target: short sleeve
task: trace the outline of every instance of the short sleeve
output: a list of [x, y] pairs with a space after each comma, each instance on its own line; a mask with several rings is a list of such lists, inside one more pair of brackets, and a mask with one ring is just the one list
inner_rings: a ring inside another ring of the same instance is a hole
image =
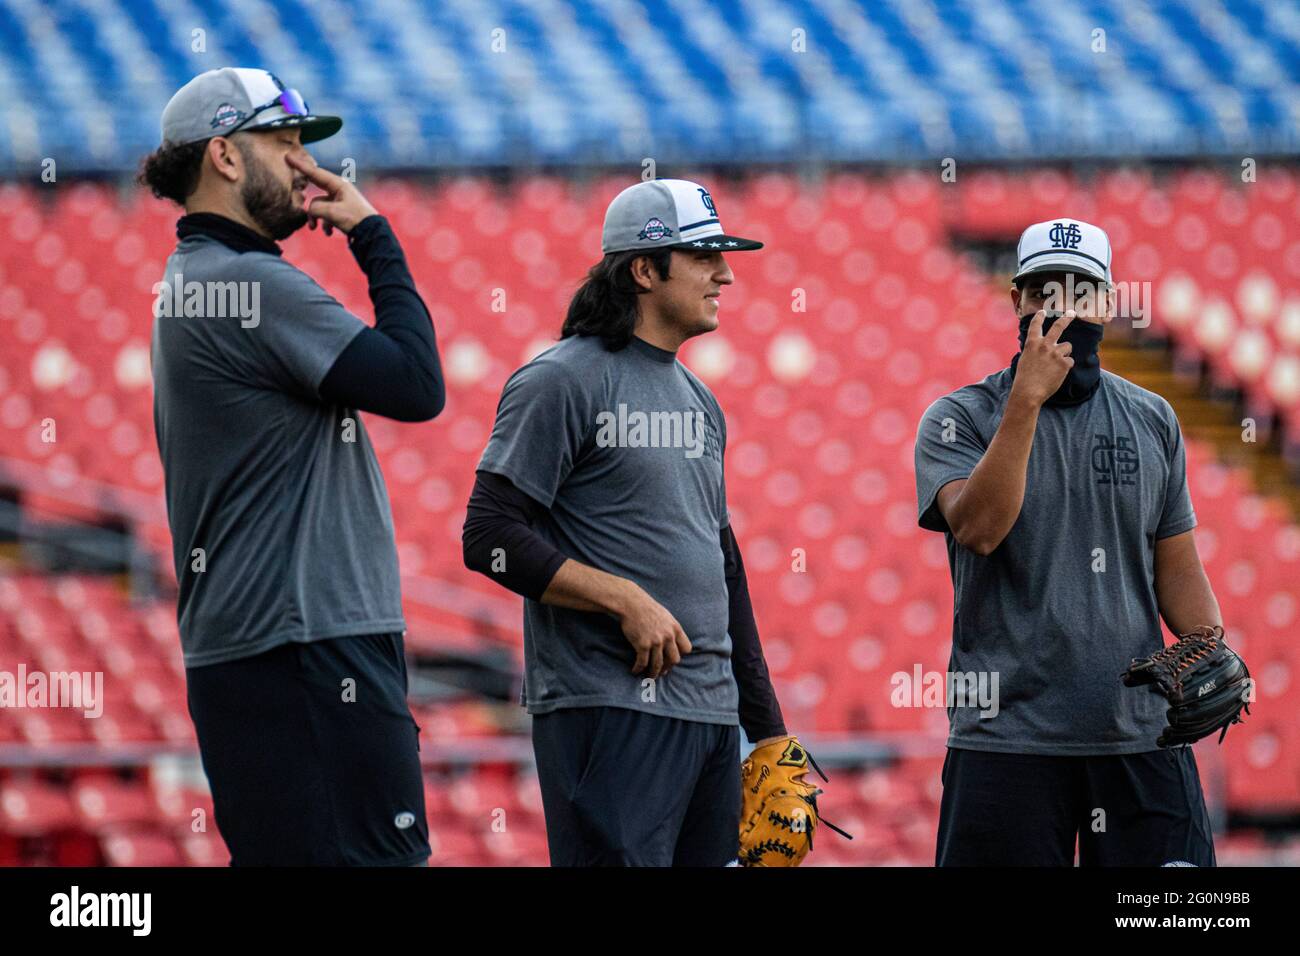
[[307, 274], [286, 262], [274, 260], [259, 271], [256, 324], [244, 324], [250, 342], [249, 357], [255, 364], [258, 375], [273, 387], [319, 400], [319, 386], [341, 353], [367, 325], [344, 307]]
[[1186, 456], [1181, 429], [1176, 416], [1171, 407], [1166, 406], [1167, 425], [1171, 439], [1168, 443], [1168, 472], [1161, 516], [1156, 533], [1157, 539], [1174, 536], [1195, 528], [1197, 523], [1187, 482]]
[[491, 435], [477, 468], [506, 477], [518, 488], [548, 508], [581, 454], [594, 423], [591, 398], [579, 380], [565, 368], [543, 356], [517, 370], [507, 382], [503, 390]]
[[942, 487], [952, 481], [968, 478], [987, 449], [967, 409], [949, 397], [935, 401], [923, 414], [917, 433], [914, 454], [919, 526], [927, 530], [945, 532], [949, 529], [937, 504], [937, 494]]

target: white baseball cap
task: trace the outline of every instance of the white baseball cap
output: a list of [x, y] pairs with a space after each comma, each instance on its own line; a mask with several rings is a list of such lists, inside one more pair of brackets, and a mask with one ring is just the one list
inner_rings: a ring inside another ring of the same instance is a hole
[[1085, 274], [1108, 283], [1112, 281], [1111, 271], [1112, 251], [1109, 237], [1104, 230], [1087, 222], [1063, 218], [1033, 224], [1022, 232], [1017, 248], [1018, 270], [1013, 281], [1018, 282], [1028, 274], [1047, 271], [1060, 271]]
[[608, 206], [602, 234], [602, 252], [606, 254], [619, 251], [666, 248], [698, 249], [723, 252], [762, 249], [762, 242], [730, 235], [722, 228], [713, 199], [706, 188], [695, 182], [672, 179], [660, 179], [638, 183], [620, 192]]

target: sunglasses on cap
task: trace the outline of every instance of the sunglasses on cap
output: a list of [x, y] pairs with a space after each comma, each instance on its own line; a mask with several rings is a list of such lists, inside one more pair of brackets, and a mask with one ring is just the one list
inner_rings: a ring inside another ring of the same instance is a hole
[[269, 102], [255, 109], [232, 129], [220, 135], [228, 136], [245, 126], [261, 113], [269, 109], [279, 106], [289, 115], [302, 116], [310, 115], [310, 110], [304, 98], [296, 89], [287, 89], [283, 87], [278, 79], [272, 76], [281, 91], [279, 95]]

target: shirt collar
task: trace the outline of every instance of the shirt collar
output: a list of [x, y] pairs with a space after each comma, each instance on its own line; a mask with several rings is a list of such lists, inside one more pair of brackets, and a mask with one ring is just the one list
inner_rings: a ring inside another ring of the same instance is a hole
[[655, 361], [665, 364], [673, 364], [677, 359], [676, 353], [657, 347], [634, 335], [630, 341], [629, 346], [639, 353], [648, 357]]
[[277, 243], [246, 226], [220, 214], [208, 212], [186, 214], [177, 221], [177, 237], [183, 239], [192, 235], [204, 235], [215, 239], [234, 251], [240, 253], [257, 251], [282, 256], [282, 251]]

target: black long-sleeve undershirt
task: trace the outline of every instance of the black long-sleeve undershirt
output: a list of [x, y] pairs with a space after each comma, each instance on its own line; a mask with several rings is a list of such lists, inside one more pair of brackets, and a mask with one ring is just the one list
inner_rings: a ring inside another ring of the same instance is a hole
[[505, 477], [486, 470], [478, 470], [468, 505], [462, 536], [463, 558], [467, 568], [482, 573], [512, 591], [532, 600], [539, 601], [566, 557], [532, 529], [545, 516], [543, 505], [519, 489]]
[[[462, 538], [465, 567], [483, 574], [525, 598], [539, 601], [566, 557], [534, 531], [534, 525], [545, 517], [546, 508], [503, 476], [480, 469], [470, 498]], [[729, 597], [728, 629], [732, 642], [732, 666], [739, 690], [739, 720], [747, 736], [754, 741], [787, 733], [761, 646], [740, 549], [730, 526], [719, 532]]]
[[752, 742], [787, 733], [780, 706], [773, 687], [760, 641], [741, 553], [730, 525], [720, 531], [720, 542], [724, 553], [725, 571], [729, 596], [729, 615], [728, 630], [732, 643], [732, 668], [739, 690], [739, 720], [747, 736]]
[[417, 291], [398, 240], [384, 216], [372, 215], [358, 223], [348, 235], [349, 248], [369, 280], [369, 294], [375, 310], [375, 326], [363, 329], [340, 354], [320, 384], [319, 392], [325, 400], [402, 421], [425, 421], [436, 417], [445, 406], [445, 386], [431, 317]]

